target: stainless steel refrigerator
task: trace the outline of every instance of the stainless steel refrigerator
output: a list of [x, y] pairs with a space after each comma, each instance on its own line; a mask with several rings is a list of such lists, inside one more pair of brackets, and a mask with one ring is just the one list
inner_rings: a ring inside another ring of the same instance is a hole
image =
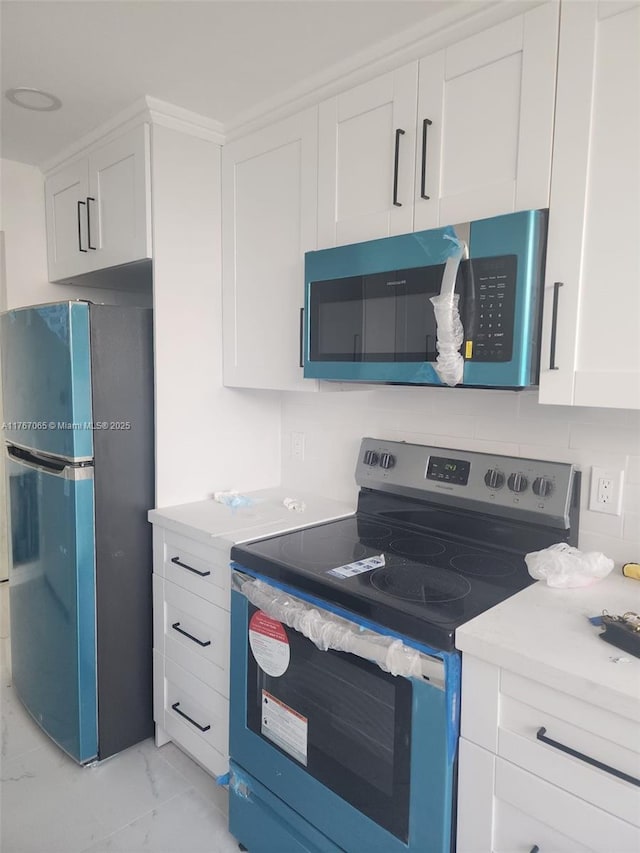
[[9, 511], [9, 570], [12, 676], [15, 690], [37, 724], [80, 764], [107, 757], [152, 734], [152, 563], [151, 530], [145, 515], [154, 504], [153, 388], [152, 314], [150, 309], [97, 305], [82, 301], [67, 301], [7, 311], [0, 318], [4, 415], [4, 443]]

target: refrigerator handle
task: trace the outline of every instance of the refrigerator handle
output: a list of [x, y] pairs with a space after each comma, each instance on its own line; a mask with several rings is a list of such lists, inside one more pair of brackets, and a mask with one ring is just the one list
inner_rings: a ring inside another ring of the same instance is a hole
[[88, 479], [92, 477], [92, 466], [84, 464], [74, 465], [60, 459], [44, 456], [16, 446], [8, 445], [6, 450], [8, 459], [25, 467], [58, 477], [71, 480]]

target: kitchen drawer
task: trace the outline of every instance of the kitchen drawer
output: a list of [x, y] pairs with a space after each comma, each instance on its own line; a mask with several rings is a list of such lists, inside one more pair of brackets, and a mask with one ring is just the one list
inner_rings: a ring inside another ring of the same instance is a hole
[[[572, 853], [576, 851], [593, 851], [597, 853], [636, 853], [640, 848], [640, 830], [571, 794], [498, 757], [495, 768], [495, 801], [494, 853], [528, 853], [537, 846], [541, 853]], [[519, 823], [518, 812], [525, 816]], [[531, 833], [541, 833], [537, 837]]]
[[154, 651], [154, 719], [166, 734], [214, 776], [224, 774], [228, 769], [228, 726], [229, 704], [227, 699], [178, 665]]
[[206, 600], [154, 574], [153, 579], [154, 607], [154, 648], [227, 698], [229, 694], [229, 612]]
[[[595, 767], [585, 759], [590, 758], [637, 779], [640, 778], [640, 724], [510, 672], [502, 671], [497, 754], [625, 821], [640, 824], [640, 788], [605, 769]], [[568, 754], [562, 747], [572, 750], [580, 755]], [[553, 740], [554, 744], [542, 741], [540, 736]]]
[[154, 525], [154, 571], [166, 579], [227, 610], [230, 602], [230, 550], [206, 546], [197, 541]]

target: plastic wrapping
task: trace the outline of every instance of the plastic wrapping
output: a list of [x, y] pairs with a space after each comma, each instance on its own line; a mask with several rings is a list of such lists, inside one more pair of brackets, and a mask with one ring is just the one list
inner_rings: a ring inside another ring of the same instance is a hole
[[584, 553], [565, 543], [558, 543], [540, 551], [528, 553], [524, 558], [530, 575], [537, 580], [545, 580], [548, 586], [556, 588], [576, 588], [589, 586], [608, 575], [614, 567], [614, 561], [599, 552], [590, 552]]
[[240, 494], [236, 491], [218, 491], [214, 493], [213, 497], [215, 501], [234, 509], [242, 507], [250, 507], [254, 505], [255, 500], [245, 495]]
[[266, 614], [304, 635], [323, 651], [330, 649], [346, 652], [376, 663], [383, 670], [396, 676], [411, 677], [427, 677], [436, 688], [444, 689], [444, 666], [442, 660], [430, 657], [406, 645], [398, 638], [377, 633], [328, 611], [322, 610], [285, 592], [257, 579], [234, 572], [232, 576], [233, 587]]
[[304, 501], [294, 498], [288, 497], [283, 498], [283, 504], [288, 510], [298, 512], [304, 512], [306, 509], [306, 505]]
[[463, 382], [464, 360], [460, 352], [463, 343], [464, 333], [459, 311], [459, 295], [454, 292], [460, 261], [468, 256], [468, 249], [466, 243], [445, 233], [442, 238], [453, 242], [456, 248], [446, 261], [439, 295], [430, 299], [434, 307], [437, 332], [436, 346], [438, 353], [434, 368], [442, 382], [450, 386]]

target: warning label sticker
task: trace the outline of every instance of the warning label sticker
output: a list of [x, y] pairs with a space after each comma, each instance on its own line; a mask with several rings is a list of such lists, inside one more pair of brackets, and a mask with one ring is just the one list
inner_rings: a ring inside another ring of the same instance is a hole
[[308, 719], [285, 704], [263, 689], [262, 694], [262, 713], [261, 730], [262, 734], [306, 767], [307, 760]]
[[281, 622], [273, 619], [261, 611], [257, 611], [251, 618], [249, 626], [249, 643], [255, 659], [260, 668], [268, 675], [278, 677], [284, 674], [289, 666], [290, 658], [290, 648], [287, 634]]
[[385, 559], [383, 554], [375, 556], [328, 570], [327, 574], [344, 579], [358, 575], [362, 573], [371, 571], [385, 565]]

